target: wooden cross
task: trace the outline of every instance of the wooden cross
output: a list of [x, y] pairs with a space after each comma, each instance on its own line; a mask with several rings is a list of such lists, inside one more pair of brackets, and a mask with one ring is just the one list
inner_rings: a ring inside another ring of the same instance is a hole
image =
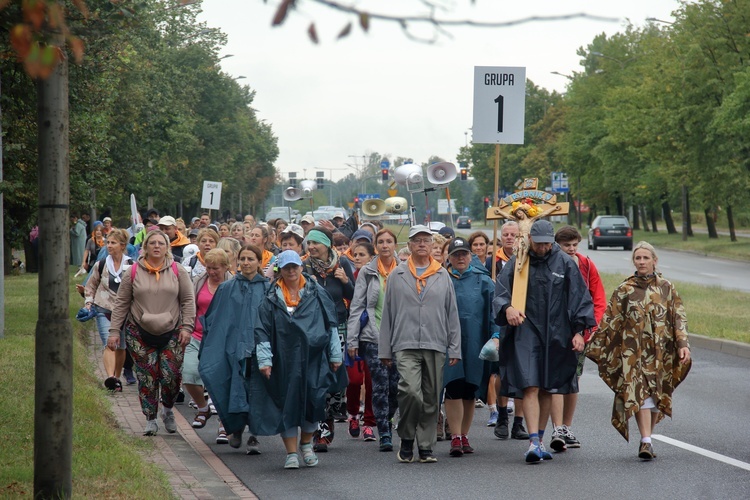
[[[557, 202], [557, 196], [537, 189], [538, 178], [530, 178], [524, 180], [519, 190], [514, 193], [499, 200], [498, 205], [487, 209], [487, 220], [509, 219], [519, 223], [519, 232], [514, 250], [516, 261], [511, 305], [520, 312], [525, 312], [528, 287], [528, 251], [530, 247], [529, 234], [531, 226], [535, 220], [551, 215], [566, 215], [569, 211], [569, 202]], [[528, 208], [532, 208], [534, 215], [528, 213]], [[532, 201], [533, 205], [524, 202]], [[519, 203], [514, 207], [513, 202]]]

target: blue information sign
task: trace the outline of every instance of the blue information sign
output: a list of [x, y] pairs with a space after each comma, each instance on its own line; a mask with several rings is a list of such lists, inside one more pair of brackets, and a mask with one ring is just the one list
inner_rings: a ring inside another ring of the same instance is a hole
[[381, 194], [377, 193], [361, 193], [357, 195], [360, 200], [373, 199], [379, 199]]

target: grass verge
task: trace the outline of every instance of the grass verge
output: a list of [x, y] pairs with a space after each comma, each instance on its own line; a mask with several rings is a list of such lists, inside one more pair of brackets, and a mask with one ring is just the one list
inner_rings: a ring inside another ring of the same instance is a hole
[[[687, 315], [689, 332], [713, 338], [727, 339], [746, 343], [750, 343], [750, 310], [747, 306], [750, 302], [750, 294], [741, 292], [724, 290], [717, 287], [709, 287], [683, 282], [673, 282], [684, 303]], [[623, 275], [601, 273], [607, 299], [614, 290], [627, 276]]]
[[[169, 498], [173, 497], [166, 475], [157, 467], [142, 458], [153, 450], [152, 442], [127, 435], [117, 427], [106, 392], [93, 374], [94, 368], [87, 356], [85, 328], [90, 328], [93, 322], [82, 324], [73, 320], [74, 340], [73, 463], [73, 495], [80, 498]], [[0, 420], [3, 438], [0, 454], [0, 497], [16, 498], [33, 496], [34, 349], [38, 307], [37, 293], [38, 275], [24, 274], [19, 276], [6, 276], [5, 302], [6, 314], [5, 338], [0, 340]], [[81, 304], [71, 278], [71, 295], [70, 318], [74, 317]]]
[[713, 257], [721, 257], [745, 261], [750, 261], [750, 238], [739, 236], [736, 242], [731, 242], [729, 235], [721, 235], [716, 239], [709, 239], [707, 234], [694, 232], [694, 236], [688, 237], [687, 241], [683, 241], [681, 234], [667, 234], [666, 230], [661, 230], [657, 233], [635, 230], [633, 237], [634, 242], [644, 240], [659, 248], [687, 251]]

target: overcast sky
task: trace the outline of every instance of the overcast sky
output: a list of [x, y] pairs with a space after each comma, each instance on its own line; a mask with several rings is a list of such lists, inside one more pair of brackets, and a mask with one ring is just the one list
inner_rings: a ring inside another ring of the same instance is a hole
[[[670, 21], [678, 4], [676, 0], [524, 0], [474, 0], [436, 0], [450, 9], [437, 17], [491, 21], [580, 13], [618, 19], [614, 23], [585, 19], [533, 22], [510, 28], [448, 28], [451, 37], [441, 36], [433, 45], [409, 41], [396, 24], [373, 20], [368, 35], [355, 25], [349, 37], [336, 42], [336, 35], [351, 18], [306, 0], [299, 0], [300, 9], [291, 13], [282, 27], [270, 27], [278, 0], [204, 0], [200, 19], [228, 34], [228, 43], [221, 55], [234, 54], [222, 61], [222, 69], [256, 91], [254, 106], [260, 118], [271, 124], [279, 142], [278, 170], [285, 176], [291, 171], [312, 178], [319, 169], [335, 180], [355, 171], [346, 164], [362, 163], [362, 156], [371, 152], [411, 158], [423, 164], [433, 154], [453, 162], [460, 146], [471, 137], [474, 66], [525, 66], [527, 79], [549, 90], [564, 92], [567, 79], [550, 72], [570, 73], [581, 70], [576, 50], [590, 43], [597, 34], [621, 32], [626, 19], [642, 26], [648, 17]], [[373, 6], [371, 10], [390, 13], [424, 13], [424, 3], [418, 0], [347, 0], [361, 6]], [[313, 45], [306, 34], [310, 22], [315, 21], [321, 44]], [[428, 26], [415, 27], [415, 34], [430, 37], [434, 34]]]

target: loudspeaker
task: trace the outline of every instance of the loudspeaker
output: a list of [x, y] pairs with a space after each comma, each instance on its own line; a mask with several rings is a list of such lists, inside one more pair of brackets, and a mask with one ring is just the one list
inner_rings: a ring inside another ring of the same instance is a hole
[[385, 200], [385, 211], [389, 213], [396, 214], [400, 214], [405, 212], [408, 208], [408, 204], [406, 199], [401, 197], [390, 197]]
[[441, 162], [430, 165], [427, 169], [427, 178], [430, 183], [436, 185], [446, 185], [456, 179], [458, 172], [456, 166], [449, 162]]
[[302, 198], [310, 198], [313, 196], [313, 192], [317, 187], [316, 181], [312, 180], [304, 180], [300, 182], [300, 186]]
[[362, 211], [365, 215], [370, 216], [377, 216], [381, 215], [385, 212], [386, 208], [386, 202], [380, 199], [367, 199], [362, 202]]
[[396, 168], [393, 173], [393, 177], [399, 185], [417, 184], [422, 182], [422, 170], [421, 166], [411, 163], [409, 164], [404, 164]]
[[284, 191], [283, 196], [285, 201], [296, 201], [302, 199], [302, 193], [300, 189], [292, 187], [289, 187]]

